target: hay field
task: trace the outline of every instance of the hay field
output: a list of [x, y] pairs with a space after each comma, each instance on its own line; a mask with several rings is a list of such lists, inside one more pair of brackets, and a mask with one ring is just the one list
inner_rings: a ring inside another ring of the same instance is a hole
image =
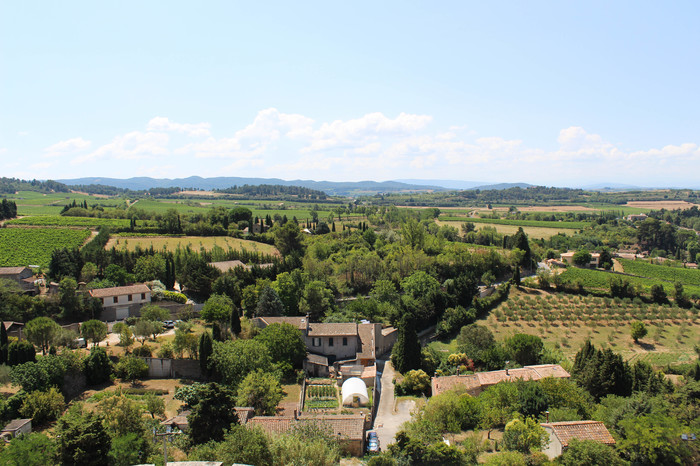
[[[528, 227], [522, 227], [525, 233], [531, 238], [542, 238], [547, 239], [560, 233], [568, 235], [573, 234], [576, 230], [565, 228]], [[476, 231], [486, 227], [495, 228], [497, 232], [507, 235], [513, 235], [517, 233], [519, 226], [514, 225], [487, 224], [481, 223], [476, 225]], [[469, 219], [465, 217], [464, 221], [442, 221], [436, 220], [437, 225], [450, 225], [460, 230], [462, 224], [469, 221]]]
[[236, 250], [246, 250], [252, 252], [257, 252], [270, 255], [279, 255], [278, 250], [274, 246], [247, 240], [229, 237], [213, 237], [191, 236], [176, 237], [156, 236], [126, 237], [111, 237], [105, 248], [109, 250], [114, 247], [120, 250], [127, 250], [134, 251], [138, 245], [141, 249], [146, 249], [152, 246], [156, 250], [161, 250], [165, 249], [172, 251], [189, 246], [192, 250], [199, 250], [203, 248], [208, 251], [217, 246], [227, 250], [230, 248]]

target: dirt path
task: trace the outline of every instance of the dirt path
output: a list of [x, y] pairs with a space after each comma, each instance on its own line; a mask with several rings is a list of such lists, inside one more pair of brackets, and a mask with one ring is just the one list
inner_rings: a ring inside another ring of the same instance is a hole
[[379, 405], [374, 424], [374, 430], [377, 432], [382, 450], [385, 450], [388, 445], [394, 442], [395, 436], [402, 424], [411, 419], [411, 414], [415, 406], [415, 402], [411, 400], [407, 400], [399, 402], [394, 410], [395, 401], [393, 380], [395, 376], [395, 371], [390, 361], [378, 361], [378, 363], [383, 363], [383, 370], [381, 382], [382, 386]]
[[613, 265], [613, 271], [617, 272], [624, 273], [624, 269], [621, 263], [616, 259], [612, 259]]

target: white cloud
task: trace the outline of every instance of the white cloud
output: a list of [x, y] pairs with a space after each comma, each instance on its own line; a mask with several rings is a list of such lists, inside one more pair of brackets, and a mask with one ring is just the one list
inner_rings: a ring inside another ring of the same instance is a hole
[[155, 117], [150, 120], [147, 126], [147, 131], [169, 131], [183, 133], [193, 137], [202, 137], [210, 135], [210, 124], [205, 122], [194, 124], [184, 124], [171, 121], [165, 117]]
[[31, 170], [32, 169], [38, 169], [36, 170], [46, 169], [52, 166], [53, 165], [52, 163], [44, 162], [40, 162], [30, 165]]
[[169, 141], [168, 135], [164, 133], [134, 131], [124, 135], [116, 137], [113, 141], [100, 147], [94, 151], [86, 155], [77, 158], [73, 160], [73, 164], [83, 163], [87, 161], [104, 158], [127, 159], [131, 160], [161, 155], [165, 155], [169, 153], [167, 146]]
[[56, 157], [87, 149], [91, 145], [91, 141], [86, 140], [81, 137], [78, 137], [58, 142], [44, 149], [45, 157]]

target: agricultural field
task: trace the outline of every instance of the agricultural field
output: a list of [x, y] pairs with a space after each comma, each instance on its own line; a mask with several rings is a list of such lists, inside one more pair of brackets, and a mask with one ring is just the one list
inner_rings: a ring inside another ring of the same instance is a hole
[[101, 226], [108, 226], [114, 228], [128, 228], [130, 225], [130, 220], [126, 219], [114, 219], [86, 217], [66, 217], [58, 215], [47, 215], [43, 216], [35, 216], [25, 217], [7, 221], [6, 225], [20, 225], [45, 226], [78, 227], [97, 228]]
[[674, 282], [679, 282], [685, 285], [689, 285], [700, 286], [700, 270], [696, 269], [691, 269], [652, 264], [643, 260], [638, 260], [618, 259], [624, 269], [625, 273], [646, 277]]
[[22, 216], [29, 215], [58, 215], [64, 206], [73, 200], [80, 201], [86, 200], [90, 205], [99, 204], [108, 207], [112, 207], [123, 204], [124, 200], [119, 198], [107, 198], [77, 193], [56, 193], [46, 194], [30, 191], [20, 191], [13, 195], [6, 196], [8, 200], [14, 200], [18, 208], [18, 215]]
[[88, 229], [80, 230], [65, 228], [1, 228], [0, 233], [0, 266], [17, 266], [38, 265], [42, 267], [47, 267], [50, 261], [52, 252], [57, 249], [81, 247], [91, 234]]
[[477, 224], [481, 223], [499, 225], [507, 225], [519, 227], [557, 228], [558, 229], [571, 229], [578, 230], [583, 229], [590, 225], [590, 222], [576, 221], [549, 221], [527, 220], [503, 219], [496, 219], [473, 217], [439, 216], [440, 220], [445, 221], [454, 221], [469, 222]]
[[[575, 284], [580, 283], [585, 289], [609, 289], [611, 278], [618, 277], [628, 281], [633, 285], [640, 287], [643, 291], [648, 293], [653, 285], [658, 284], [664, 287], [667, 294], [672, 294], [674, 290], [674, 282], [658, 279], [614, 274], [600, 270], [578, 268], [574, 267], [569, 267], [559, 275], [563, 283]], [[696, 294], [700, 295], [700, 286], [690, 285], [684, 285], [684, 291], [690, 295]]]
[[203, 248], [208, 251], [217, 246], [225, 250], [231, 249], [238, 250], [246, 250], [250, 252], [256, 252], [269, 255], [279, 255], [277, 249], [272, 245], [252, 241], [229, 237], [178, 236], [136, 236], [132, 237], [118, 236], [110, 239], [105, 248], [109, 250], [114, 247], [120, 250], [126, 250], [133, 251], [138, 247], [142, 249], [147, 249], [153, 246], [154, 250], [165, 250], [174, 251], [179, 248], [184, 248], [189, 247], [194, 250], [199, 250]]
[[[541, 338], [547, 347], [559, 349], [572, 363], [576, 353], [588, 338], [598, 347], [608, 347], [621, 354], [627, 360], [642, 359], [658, 367], [667, 365], [692, 362], [696, 357], [694, 346], [700, 344], [700, 319], [697, 312], [667, 305], [663, 306], [635, 301], [572, 295], [523, 288], [511, 291], [510, 298], [491, 312], [488, 318], [476, 323], [487, 326], [499, 342], [517, 333], [533, 334]], [[649, 333], [636, 345], [630, 335], [630, 322], [637, 320], [645, 322]], [[445, 342], [436, 341], [430, 344], [439, 351], [449, 353], [458, 352], [456, 339]]]
[[[562, 229], [554, 228], [532, 227], [522, 227], [524, 232], [532, 239], [540, 239], [542, 238], [547, 239], [560, 233], [569, 235], [573, 234], [575, 230], [563, 228]], [[498, 233], [506, 235], [513, 235], [517, 232], [519, 227], [514, 225], [509, 225], [487, 224], [475, 224], [477, 230], [487, 227], [495, 228]], [[455, 227], [461, 232], [461, 225], [469, 220], [465, 218], [465, 219], [458, 221], [445, 221], [441, 218], [435, 221], [439, 225], [445, 224]]]

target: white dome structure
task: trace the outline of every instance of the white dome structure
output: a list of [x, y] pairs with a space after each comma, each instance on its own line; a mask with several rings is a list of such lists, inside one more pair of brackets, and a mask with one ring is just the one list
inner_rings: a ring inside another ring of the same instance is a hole
[[352, 405], [355, 400], [359, 398], [359, 404], [364, 405], [369, 403], [368, 391], [364, 381], [362, 379], [355, 377], [347, 379], [342, 385], [341, 393], [342, 399], [342, 405], [347, 406]]

